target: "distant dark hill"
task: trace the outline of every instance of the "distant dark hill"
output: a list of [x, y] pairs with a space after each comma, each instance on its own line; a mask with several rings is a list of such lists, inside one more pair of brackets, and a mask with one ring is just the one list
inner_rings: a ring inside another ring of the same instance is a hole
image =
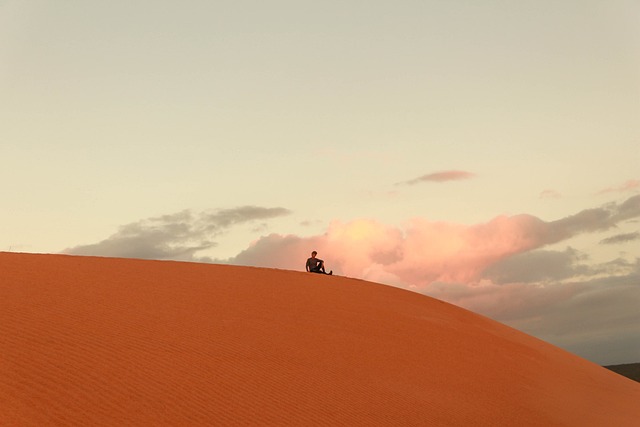
[[640, 382], [640, 363], [633, 363], [631, 364], [626, 364], [606, 366], [604, 367], [619, 374], [638, 382]]

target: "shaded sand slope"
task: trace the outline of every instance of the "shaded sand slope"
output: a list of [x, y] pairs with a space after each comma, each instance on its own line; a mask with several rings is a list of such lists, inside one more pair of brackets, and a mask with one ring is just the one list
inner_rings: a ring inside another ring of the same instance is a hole
[[217, 265], [66, 256], [0, 253], [0, 426], [25, 425], [326, 425], [591, 426], [636, 426], [640, 417], [640, 384], [503, 325], [448, 304], [411, 292], [353, 279], [313, 275], [301, 272]]

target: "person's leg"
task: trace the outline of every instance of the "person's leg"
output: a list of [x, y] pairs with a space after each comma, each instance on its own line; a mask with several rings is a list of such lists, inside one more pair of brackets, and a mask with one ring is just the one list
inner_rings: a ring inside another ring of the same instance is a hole
[[310, 272], [319, 274], [332, 275], [332, 271], [328, 273], [327, 274], [323, 264], [310, 269]]

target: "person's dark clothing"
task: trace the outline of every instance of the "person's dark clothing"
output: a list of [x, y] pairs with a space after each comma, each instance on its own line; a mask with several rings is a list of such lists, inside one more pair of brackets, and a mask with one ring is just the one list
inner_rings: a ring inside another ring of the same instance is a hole
[[311, 272], [312, 273], [326, 273], [324, 269], [324, 260], [323, 262], [320, 258], [316, 258], [312, 257], [308, 259], [307, 260], [307, 271]]
[[324, 266], [324, 261], [318, 258], [317, 258], [312, 257], [307, 259], [306, 266], [306, 270], [310, 272], [317, 273], [326, 273]]
[[324, 265], [324, 261], [316, 257], [317, 252], [313, 250], [311, 258], [307, 258], [306, 267], [306, 271], [309, 272], [315, 273], [332, 275], [333, 271], [326, 273]]

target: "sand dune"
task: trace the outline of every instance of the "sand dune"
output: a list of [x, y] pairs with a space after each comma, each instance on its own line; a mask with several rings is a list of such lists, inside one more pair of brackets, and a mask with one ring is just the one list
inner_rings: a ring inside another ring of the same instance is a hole
[[229, 266], [103, 258], [2, 253], [0, 257], [0, 426], [80, 425], [84, 426], [155, 425], [237, 425], [538, 426], [637, 426], [640, 419], [640, 384], [503, 325], [448, 304], [415, 293], [358, 280], [288, 271]]

